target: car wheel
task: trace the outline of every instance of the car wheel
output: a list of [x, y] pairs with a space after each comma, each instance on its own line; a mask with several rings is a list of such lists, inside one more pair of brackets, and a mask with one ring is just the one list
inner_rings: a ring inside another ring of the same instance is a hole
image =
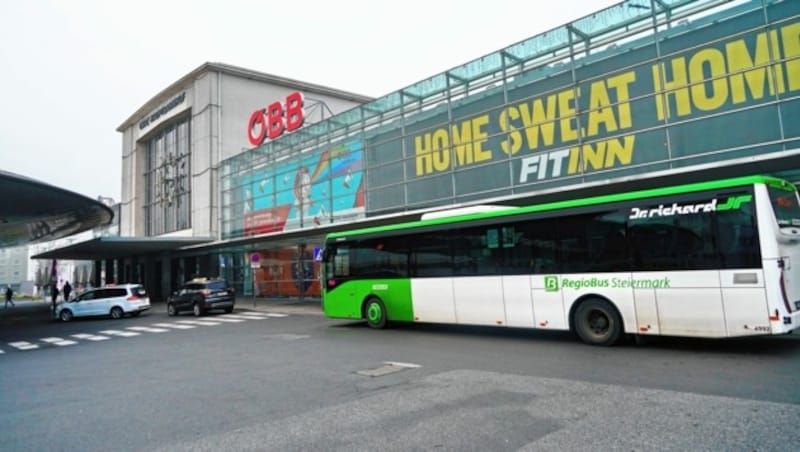
[[70, 309], [65, 309], [60, 312], [60, 313], [59, 317], [62, 321], [67, 322], [71, 321], [73, 318], [73, 314]]
[[168, 316], [175, 316], [178, 314], [178, 310], [177, 309], [173, 303], [168, 303], [167, 308], [167, 312]]
[[387, 323], [387, 315], [385, 307], [382, 301], [376, 297], [372, 297], [367, 300], [364, 311], [368, 326], [375, 329], [381, 329], [386, 327]]
[[202, 316], [203, 312], [203, 311], [199, 303], [195, 302], [193, 305], [193, 315], [197, 317]]
[[111, 317], [114, 319], [121, 319], [124, 315], [124, 311], [119, 307], [113, 307], [110, 312]]
[[234, 308], [232, 307], [226, 307], [224, 310], [225, 313], [229, 314], [233, 312]]
[[596, 298], [592, 298], [584, 301], [577, 308], [574, 315], [574, 328], [581, 340], [590, 345], [600, 345], [609, 346], [617, 343], [622, 335], [623, 329], [621, 317], [615, 307], [609, 302], [605, 300]]

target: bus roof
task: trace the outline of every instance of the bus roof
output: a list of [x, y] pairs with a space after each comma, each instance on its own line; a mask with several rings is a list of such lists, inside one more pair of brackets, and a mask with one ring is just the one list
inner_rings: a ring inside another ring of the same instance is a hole
[[466, 221], [564, 209], [626, 201], [652, 197], [675, 195], [710, 190], [721, 189], [758, 184], [764, 184], [781, 189], [795, 191], [796, 187], [785, 180], [773, 177], [756, 175], [680, 185], [656, 188], [591, 197], [571, 199], [541, 204], [535, 204], [523, 207], [510, 207], [506, 209], [427, 219], [402, 223], [364, 228], [331, 233], [327, 235], [327, 239], [335, 239], [435, 225], [457, 223]]

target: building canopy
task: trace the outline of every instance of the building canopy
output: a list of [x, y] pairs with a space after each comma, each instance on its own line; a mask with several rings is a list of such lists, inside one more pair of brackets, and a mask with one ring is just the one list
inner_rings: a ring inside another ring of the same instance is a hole
[[0, 191], [3, 195], [3, 201], [0, 207], [0, 247], [10, 247], [58, 239], [108, 224], [113, 220], [113, 211], [103, 203], [73, 192], [38, 181], [8, 172], [0, 171]]
[[33, 259], [59, 259], [82, 260], [99, 260], [117, 258], [138, 255], [144, 255], [176, 250], [180, 248], [197, 245], [212, 241], [212, 238], [189, 237], [133, 237], [103, 236], [51, 250], [32, 256]]

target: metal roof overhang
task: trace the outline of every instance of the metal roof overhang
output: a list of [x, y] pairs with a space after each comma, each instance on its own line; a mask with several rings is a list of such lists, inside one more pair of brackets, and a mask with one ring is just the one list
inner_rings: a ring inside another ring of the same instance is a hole
[[167, 251], [174, 251], [185, 247], [213, 241], [213, 238], [183, 237], [133, 237], [103, 236], [51, 250], [32, 256], [32, 259], [59, 259], [82, 260], [99, 260], [161, 253]]
[[54, 240], [72, 235], [110, 223], [115, 215], [109, 207], [91, 198], [23, 176], [0, 170], [0, 192], [3, 196], [0, 206], [0, 247], [9, 247]]

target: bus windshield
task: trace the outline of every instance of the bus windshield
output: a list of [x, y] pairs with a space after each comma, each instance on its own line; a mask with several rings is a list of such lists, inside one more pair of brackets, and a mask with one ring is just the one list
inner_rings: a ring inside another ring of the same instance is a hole
[[800, 227], [800, 207], [798, 203], [797, 195], [795, 191], [787, 191], [771, 187], [770, 186], [769, 191], [771, 203], [775, 212], [778, 225], [781, 227]]

